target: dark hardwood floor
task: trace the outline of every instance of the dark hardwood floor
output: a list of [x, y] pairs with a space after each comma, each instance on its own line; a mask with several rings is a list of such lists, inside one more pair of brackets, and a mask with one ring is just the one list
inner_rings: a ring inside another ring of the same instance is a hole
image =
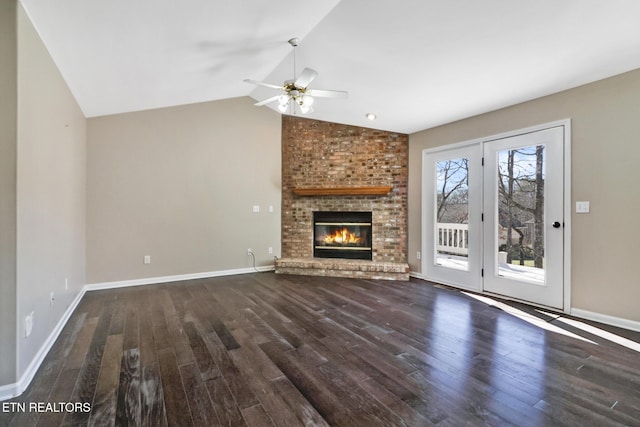
[[[185, 282], [90, 292], [85, 295], [26, 392], [12, 403], [24, 403], [26, 410], [0, 414], [0, 424], [15, 426], [99, 425], [190, 426], [401, 426], [579, 426], [640, 425], [640, 353], [568, 324], [559, 318], [523, 305], [508, 304], [532, 320], [537, 320], [544, 328], [457, 291], [416, 280], [401, 282], [292, 276], [258, 273]], [[30, 403], [91, 403], [90, 410], [28, 411]], [[640, 333], [604, 328], [639, 343]]]

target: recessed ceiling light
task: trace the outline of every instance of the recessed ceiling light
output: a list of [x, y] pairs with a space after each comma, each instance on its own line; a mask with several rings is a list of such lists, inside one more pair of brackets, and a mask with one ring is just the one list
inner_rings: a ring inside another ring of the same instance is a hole
[[373, 113], [367, 113], [365, 116], [367, 119], [372, 121], [376, 119], [378, 117]]

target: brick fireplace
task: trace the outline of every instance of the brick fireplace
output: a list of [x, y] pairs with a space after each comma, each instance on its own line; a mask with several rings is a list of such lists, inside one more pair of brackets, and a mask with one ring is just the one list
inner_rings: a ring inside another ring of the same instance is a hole
[[[302, 274], [383, 279], [408, 280], [409, 268], [407, 261], [407, 181], [408, 135], [282, 115], [282, 258], [276, 262], [276, 273]], [[353, 259], [337, 257], [326, 258], [314, 257], [314, 214], [319, 212], [370, 212], [370, 259]]]

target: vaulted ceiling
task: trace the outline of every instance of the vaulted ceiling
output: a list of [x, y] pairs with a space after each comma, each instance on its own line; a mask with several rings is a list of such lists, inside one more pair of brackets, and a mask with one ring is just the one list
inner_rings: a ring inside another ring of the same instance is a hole
[[[296, 53], [297, 72], [308, 66], [320, 72], [310, 88], [348, 90], [349, 99], [317, 99], [309, 118], [409, 133], [465, 118], [629, 71], [640, 67], [640, 0], [396, 0], [392, 1], [342, 0], [251, 0], [231, 1], [209, 0], [21, 0], [24, 7], [86, 116], [90, 117], [243, 96], [261, 100], [277, 94], [273, 89], [258, 87], [242, 82], [247, 78], [278, 84], [293, 77], [293, 49], [286, 41], [293, 37], [301, 38]], [[378, 115], [373, 123], [365, 118], [366, 112]]]

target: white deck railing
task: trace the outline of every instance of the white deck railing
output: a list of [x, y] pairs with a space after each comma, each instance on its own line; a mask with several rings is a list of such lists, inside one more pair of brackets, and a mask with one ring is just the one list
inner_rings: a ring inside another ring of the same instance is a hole
[[440, 252], [446, 252], [451, 254], [468, 255], [468, 224], [454, 223], [437, 223], [437, 233], [436, 250]]

